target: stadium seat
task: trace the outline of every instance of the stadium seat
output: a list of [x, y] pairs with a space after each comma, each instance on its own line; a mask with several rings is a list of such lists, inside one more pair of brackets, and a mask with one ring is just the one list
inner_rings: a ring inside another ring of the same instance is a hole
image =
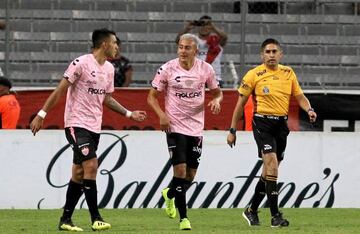
[[[91, 33], [94, 28], [107, 27], [117, 32], [122, 42], [122, 53], [131, 60], [134, 70], [135, 85], [148, 86], [157, 68], [164, 62], [176, 56], [176, 46], [174, 42], [178, 31], [183, 28], [185, 21], [194, 20], [205, 14], [211, 15], [215, 23], [226, 31], [229, 36], [222, 63], [224, 80], [231, 87], [232, 76], [227, 64], [230, 60], [234, 61], [236, 67], [240, 69], [240, 55], [243, 42], [245, 47], [245, 66], [247, 70], [260, 62], [259, 53], [259, 44], [268, 37], [277, 38], [282, 44], [285, 52], [284, 63], [294, 67], [306, 84], [335, 84], [337, 77], [350, 77], [339, 82], [339, 86], [346, 86], [346, 82], [357, 83], [352, 81], [359, 71], [360, 18], [354, 10], [355, 5], [350, 1], [336, 3], [331, 0], [318, 0], [316, 5], [313, 0], [280, 0], [277, 14], [258, 14], [250, 13], [246, 15], [245, 41], [242, 40], [241, 14], [233, 13], [234, 9], [233, 2], [216, 0], [200, 1], [167, 1], [159, 0], [149, 1], [139, 0], [127, 1], [105, 0], [83, 0], [79, 1], [69, 0], [10, 0], [9, 5], [10, 29], [9, 40], [11, 76], [19, 75], [18, 79], [14, 78], [16, 84], [26, 84], [25, 72], [46, 73], [42, 75], [32, 75], [27, 84], [34, 85], [45, 85], [47, 80], [53, 85], [53, 74], [61, 74], [71, 60], [79, 55], [90, 51], [91, 43]], [[0, 64], [4, 64], [5, 32], [0, 30]], [[4, 1], [0, 1], [0, 17], [5, 15]], [[242, 74], [247, 71], [237, 71]]]

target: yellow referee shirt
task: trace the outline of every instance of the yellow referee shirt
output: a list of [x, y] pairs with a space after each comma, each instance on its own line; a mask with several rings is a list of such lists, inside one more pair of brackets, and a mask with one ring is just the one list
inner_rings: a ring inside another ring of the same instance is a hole
[[273, 71], [266, 68], [264, 64], [262, 64], [249, 71], [244, 77], [238, 90], [240, 94], [246, 96], [253, 95], [254, 113], [258, 113], [264, 115], [284, 116], [288, 115], [290, 100], [291, 96], [296, 96], [302, 94], [303, 92], [299, 84], [296, 76], [292, 68], [279, 64], [277, 70]]

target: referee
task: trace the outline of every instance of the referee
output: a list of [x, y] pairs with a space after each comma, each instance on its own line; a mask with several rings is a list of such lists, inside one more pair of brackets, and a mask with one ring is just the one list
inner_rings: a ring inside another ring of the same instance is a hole
[[258, 147], [259, 157], [262, 158], [263, 164], [262, 174], [256, 186], [254, 195], [250, 206], [246, 208], [242, 215], [247, 221], [250, 226], [260, 225], [259, 219], [257, 214], [259, 206], [266, 194], [267, 196], [271, 213], [271, 227], [284, 227], [289, 225], [289, 221], [284, 219], [278, 208], [278, 195], [277, 186], [278, 168], [280, 163], [283, 159], [289, 130], [287, 125], [290, 97], [294, 96], [301, 108], [308, 113], [310, 122], [315, 122], [317, 116], [299, 85], [297, 78], [292, 68], [279, 64], [283, 54], [279, 43], [276, 39], [269, 38], [264, 41], [261, 46], [261, 58], [263, 63], [248, 72], [243, 78], [240, 86], [238, 90], [239, 96], [236, 106], [233, 113], [230, 131], [227, 137], [227, 142], [230, 147], [235, 146], [236, 138], [236, 127], [243, 114], [244, 106], [251, 94], [253, 98], [254, 108], [254, 115], [252, 124], [254, 137]]

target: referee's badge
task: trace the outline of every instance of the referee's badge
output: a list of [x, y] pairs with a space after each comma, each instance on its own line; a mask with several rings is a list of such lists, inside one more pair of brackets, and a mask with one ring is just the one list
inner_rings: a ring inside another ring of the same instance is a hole
[[263, 93], [266, 94], [270, 93], [269, 92], [269, 89], [266, 85], [263, 89]]

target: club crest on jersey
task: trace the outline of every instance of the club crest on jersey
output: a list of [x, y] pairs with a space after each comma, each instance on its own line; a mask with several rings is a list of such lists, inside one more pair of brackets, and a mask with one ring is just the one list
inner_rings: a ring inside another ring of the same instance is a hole
[[190, 86], [194, 83], [193, 82], [192, 80], [186, 80], [185, 83], [185, 85], [189, 87]]
[[85, 146], [81, 148], [81, 151], [84, 156], [87, 156], [89, 153], [89, 148], [86, 146]]
[[263, 93], [266, 94], [270, 93], [269, 92], [269, 89], [266, 85], [263, 89]]

